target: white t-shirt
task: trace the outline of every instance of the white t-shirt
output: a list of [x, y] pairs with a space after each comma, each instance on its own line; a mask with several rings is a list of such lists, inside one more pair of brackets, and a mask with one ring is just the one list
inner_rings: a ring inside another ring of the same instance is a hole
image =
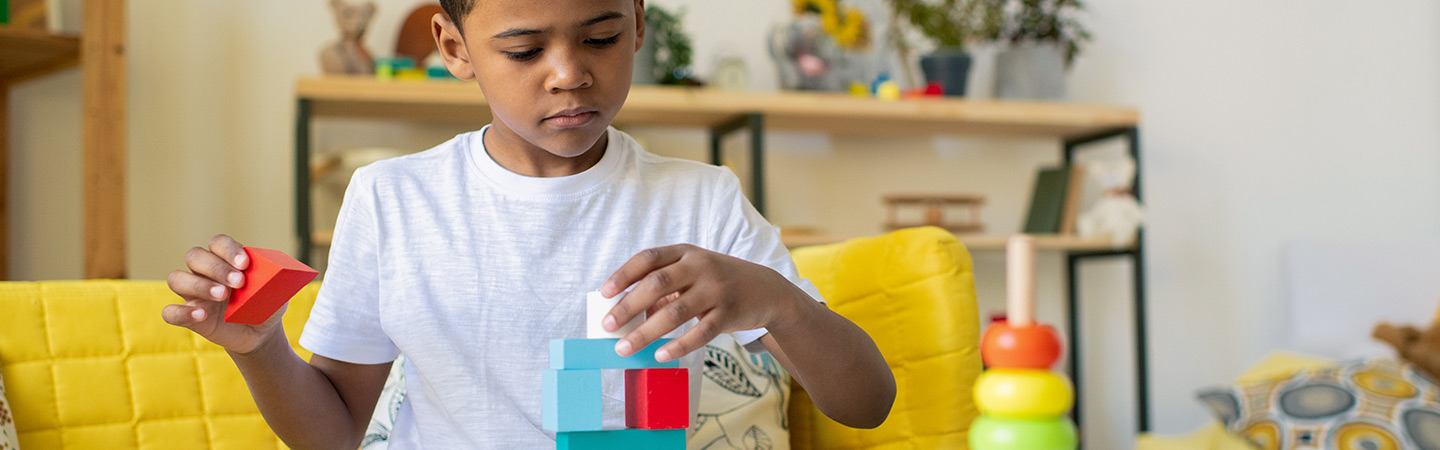
[[[409, 360], [405, 375], [407, 395], [389, 441], [394, 449], [539, 448], [553, 446], [554, 434], [541, 429], [541, 374], [548, 366], [548, 341], [552, 338], [585, 338], [585, 292], [599, 289], [604, 280], [635, 254], [648, 248], [686, 243], [768, 266], [820, 299], [813, 285], [800, 279], [777, 230], [760, 216], [744, 197], [738, 179], [728, 169], [646, 153], [630, 136], [611, 128], [606, 152], [594, 167], [573, 176], [549, 178], [526, 177], [501, 168], [485, 151], [481, 131], [463, 134], [430, 150], [375, 163], [355, 172], [340, 210], [324, 282], [299, 342], [306, 349], [329, 358], [359, 364], [387, 363], [403, 352]], [[608, 371], [604, 401], [607, 427], [623, 427], [623, 382], [616, 382], [619, 371]], [[681, 360], [692, 372], [692, 415], [699, 398], [699, 351]], [[756, 348], [764, 329], [732, 333], [738, 342]]]

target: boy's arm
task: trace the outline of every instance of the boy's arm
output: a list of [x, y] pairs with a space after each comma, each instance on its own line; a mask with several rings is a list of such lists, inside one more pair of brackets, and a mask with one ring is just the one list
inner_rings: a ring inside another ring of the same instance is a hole
[[389, 372], [391, 363], [369, 365], [346, 363], [315, 354], [307, 364], [291, 349], [282, 330], [249, 353], [228, 352], [243, 375], [261, 413], [274, 432], [292, 449], [358, 449]]
[[876, 428], [885, 421], [892, 407], [896, 392], [895, 380], [877, 346], [865, 332], [853, 323], [812, 299], [799, 288], [794, 288], [799, 297], [789, 302], [794, 307], [781, 315], [760, 341], [776, 359], [805, 389], [818, 409], [833, 420], [857, 428]]
[[172, 271], [168, 279], [169, 286], [185, 303], [167, 305], [162, 311], [162, 318], [168, 323], [186, 328], [227, 350], [243, 375], [262, 414], [275, 432], [292, 448], [341, 448], [352, 450], [358, 446], [389, 371], [389, 364], [369, 365], [348, 364], [316, 355], [308, 365], [289, 346], [280, 320], [287, 308], [283, 307], [259, 325], [224, 322], [226, 299], [245, 284], [244, 270], [250, 266], [242, 245], [223, 233], [212, 238], [208, 248], [194, 247], [186, 255], [187, 270]]
[[676, 245], [642, 251], [616, 271], [601, 289], [602, 296], [613, 297], [629, 286], [634, 286], [601, 323], [608, 332], [648, 310], [645, 321], [617, 343], [616, 350], [622, 357], [630, 355], [692, 319], [700, 319], [690, 330], [656, 350], [655, 357], [663, 362], [699, 349], [723, 332], [764, 328], [770, 332], [762, 341], [788, 371], [803, 385], [821, 412], [840, 423], [857, 428], [874, 428], [883, 423], [892, 407], [896, 390], [894, 378], [877, 346], [862, 329], [827, 308], [772, 268], [689, 245]]

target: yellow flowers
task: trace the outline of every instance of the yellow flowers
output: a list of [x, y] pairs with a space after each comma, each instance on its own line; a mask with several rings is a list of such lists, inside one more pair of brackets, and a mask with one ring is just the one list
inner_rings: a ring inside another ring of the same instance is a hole
[[842, 7], [838, 4], [838, 0], [792, 0], [795, 14], [815, 13], [819, 15], [823, 29], [840, 47], [850, 50], [863, 49], [869, 46], [869, 36], [868, 27], [865, 16], [859, 9], [852, 7]]

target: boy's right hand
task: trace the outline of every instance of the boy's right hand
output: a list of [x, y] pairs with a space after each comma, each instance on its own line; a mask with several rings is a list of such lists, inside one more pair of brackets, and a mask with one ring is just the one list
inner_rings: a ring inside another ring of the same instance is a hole
[[169, 288], [183, 299], [186, 303], [166, 305], [161, 314], [167, 323], [187, 328], [231, 352], [243, 354], [252, 352], [282, 328], [277, 326], [286, 309], [282, 307], [262, 324], [252, 325], [227, 322], [223, 320], [227, 299], [245, 283], [243, 271], [250, 262], [241, 244], [228, 235], [220, 234], [211, 239], [208, 249], [200, 247], [191, 248], [184, 258], [189, 271], [175, 270], [168, 277]]

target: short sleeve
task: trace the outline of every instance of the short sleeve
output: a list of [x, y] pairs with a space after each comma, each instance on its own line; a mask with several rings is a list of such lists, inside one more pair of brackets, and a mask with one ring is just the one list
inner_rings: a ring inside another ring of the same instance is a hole
[[377, 214], [376, 184], [369, 166], [356, 171], [346, 191], [338, 217], [325, 275], [314, 306], [299, 340], [300, 345], [313, 353], [337, 360], [357, 364], [379, 364], [393, 361], [400, 353], [394, 343], [382, 330], [379, 312], [379, 222]]
[[[823, 298], [816, 287], [808, 280], [801, 278], [788, 250], [781, 240], [779, 228], [770, 224], [754, 207], [744, 195], [737, 177], [727, 170], [717, 188], [716, 221], [715, 237], [717, 244], [715, 251], [768, 267], [779, 273], [817, 301], [823, 303]], [[769, 332], [765, 328], [732, 332], [738, 343], [744, 346], [747, 351], [758, 353], [767, 351], [758, 340]]]

